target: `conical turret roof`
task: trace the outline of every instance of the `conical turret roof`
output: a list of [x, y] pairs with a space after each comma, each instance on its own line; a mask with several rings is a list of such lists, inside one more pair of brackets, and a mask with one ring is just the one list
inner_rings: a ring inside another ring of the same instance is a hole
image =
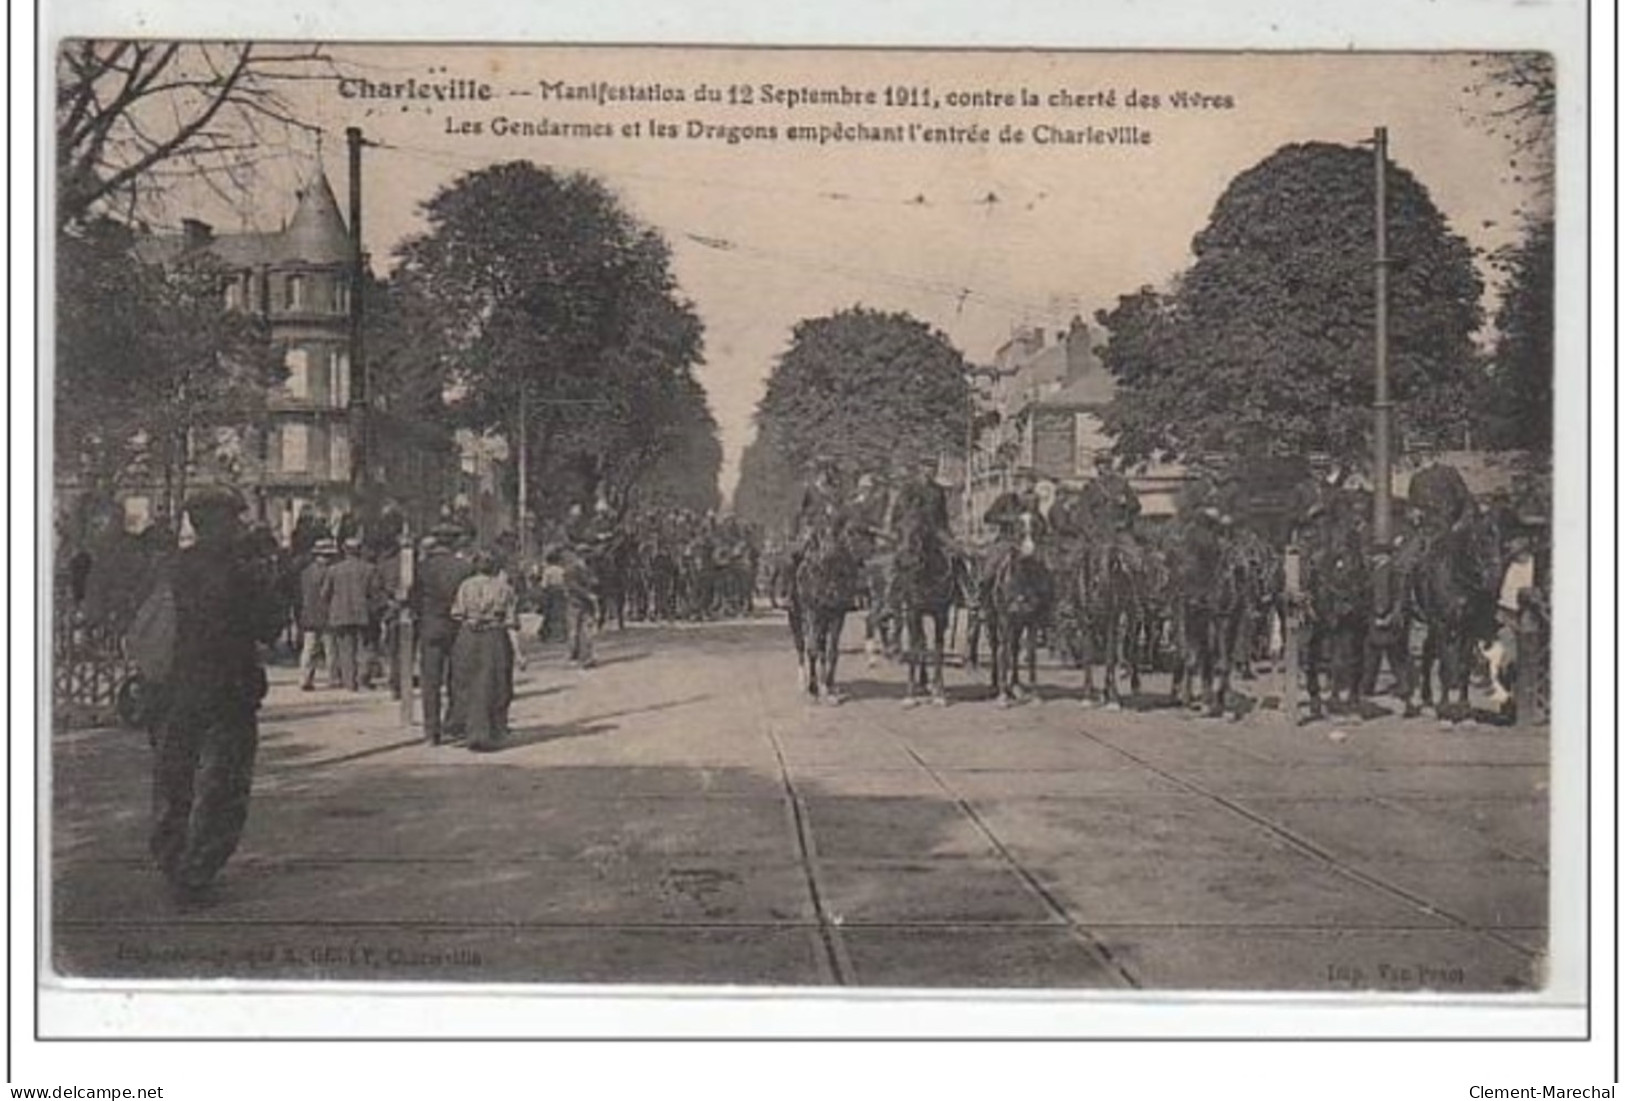
[[313, 177], [299, 190], [296, 210], [283, 235], [280, 252], [284, 260], [297, 260], [319, 264], [347, 262], [352, 256], [348, 232], [333, 191], [323, 170], [319, 166]]

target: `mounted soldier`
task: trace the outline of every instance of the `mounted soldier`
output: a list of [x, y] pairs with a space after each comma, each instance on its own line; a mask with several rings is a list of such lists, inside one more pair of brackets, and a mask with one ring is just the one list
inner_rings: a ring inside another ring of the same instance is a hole
[[983, 522], [996, 530], [1004, 541], [1012, 545], [1023, 536], [1024, 517], [1031, 518], [1027, 522], [1035, 528], [1031, 533], [1035, 540], [1048, 531], [1048, 526], [1037, 491], [1037, 476], [1031, 468], [1020, 468], [1013, 475], [1013, 487], [1000, 495], [984, 513]]
[[1112, 528], [1118, 531], [1130, 531], [1141, 513], [1141, 505], [1138, 495], [1128, 480], [1113, 464], [1110, 455], [1100, 451], [1095, 457], [1095, 477], [1093, 483], [1102, 501], [1106, 505]]
[[906, 481], [899, 487], [894, 508], [909, 507], [918, 515], [924, 518], [939, 541], [946, 543], [950, 540], [950, 512], [947, 492], [937, 480], [937, 461], [932, 457], [922, 456], [915, 464]]
[[792, 544], [791, 559], [792, 571], [801, 561], [814, 535], [831, 532], [845, 515], [839, 483], [838, 467], [832, 457], [821, 454], [812, 461], [810, 479], [804, 488], [792, 525]]

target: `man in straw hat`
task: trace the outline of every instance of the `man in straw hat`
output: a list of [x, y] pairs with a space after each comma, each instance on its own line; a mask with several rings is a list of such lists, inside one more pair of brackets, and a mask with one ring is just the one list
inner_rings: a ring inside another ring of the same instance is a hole
[[330, 600], [327, 584], [327, 574], [338, 552], [334, 539], [324, 537], [316, 540], [311, 548], [312, 558], [299, 574], [299, 601], [297, 619], [301, 635], [301, 651], [300, 656], [301, 690], [314, 691], [317, 653], [321, 652], [325, 663], [327, 685], [332, 688], [338, 684], [337, 649], [329, 633], [328, 614]]

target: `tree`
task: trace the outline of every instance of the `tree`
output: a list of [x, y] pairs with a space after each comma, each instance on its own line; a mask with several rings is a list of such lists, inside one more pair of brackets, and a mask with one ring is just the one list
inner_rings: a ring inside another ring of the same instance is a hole
[[1514, 182], [1526, 185], [1532, 202], [1519, 213], [1537, 220], [1549, 220], [1555, 180], [1556, 72], [1552, 54], [1528, 52], [1485, 55], [1471, 62], [1481, 78], [1466, 89], [1482, 104], [1474, 116], [1481, 124], [1508, 141], [1511, 153], [1508, 164]]
[[116, 489], [135, 479], [161, 481], [171, 515], [176, 514], [193, 467], [209, 466], [228, 479], [253, 460], [253, 446], [242, 430], [255, 422], [269, 388], [285, 377], [262, 317], [223, 308], [226, 271], [204, 250], [185, 251], [160, 263], [143, 261], [129, 230], [108, 220], [100, 219], [59, 234], [55, 382], [55, 441], [57, 470], [78, 480], [96, 498], [111, 499]]
[[1552, 449], [1553, 418], [1555, 226], [1550, 219], [1531, 221], [1522, 240], [1497, 254], [1494, 261], [1507, 277], [1495, 319], [1498, 336], [1483, 397], [1485, 441], [1490, 447], [1525, 450], [1548, 460]]
[[721, 502], [719, 477], [723, 456], [716, 422], [708, 406], [703, 390], [695, 380], [687, 379], [678, 386], [672, 410], [664, 420], [656, 452], [659, 460], [644, 464], [638, 477], [627, 489], [624, 503], [656, 507], [679, 507], [701, 512], [719, 509]]
[[1508, 142], [1515, 179], [1525, 184], [1529, 199], [1520, 211], [1521, 239], [1492, 255], [1491, 262], [1503, 280], [1495, 320], [1497, 338], [1481, 403], [1484, 436], [1490, 446], [1528, 451], [1535, 470], [1548, 469], [1552, 444], [1556, 230], [1554, 225], [1556, 72], [1551, 54], [1495, 54], [1475, 61], [1484, 78], [1473, 90], [1486, 105], [1478, 116], [1481, 122]]
[[604, 185], [586, 174], [563, 175], [527, 162], [508, 162], [467, 174], [437, 194], [425, 207], [429, 229], [401, 245], [394, 282], [414, 315], [428, 322], [414, 338], [453, 398], [448, 414], [461, 426], [518, 437], [523, 413], [531, 504], [544, 513], [597, 494], [622, 497], [673, 443], [672, 425], [694, 425], [692, 372], [703, 353], [703, 328], [690, 303], [679, 297], [665, 240], [633, 219]]
[[733, 511], [740, 517], [770, 532], [786, 530], [796, 506], [796, 494], [800, 484], [797, 470], [785, 458], [774, 438], [773, 422], [758, 417], [757, 435], [744, 449], [741, 460], [739, 481], [733, 497]]
[[97, 214], [117, 213], [128, 222], [151, 210], [155, 199], [177, 181], [201, 182], [230, 200], [246, 190], [254, 164], [273, 154], [293, 131], [317, 132], [317, 128], [299, 118], [286, 91], [290, 82], [327, 78], [336, 71], [320, 47], [234, 43], [111, 41], [81, 39], [64, 42], [58, 54], [55, 114], [58, 226], [80, 223]]
[[1180, 347], [1179, 340], [1188, 331], [1176, 321], [1177, 293], [1162, 293], [1147, 285], [1132, 294], [1121, 296], [1114, 310], [1096, 310], [1095, 319], [1111, 336], [1101, 353], [1102, 365], [1119, 380], [1119, 386], [1136, 394], [1132, 401], [1111, 410], [1108, 419], [1117, 434], [1115, 448], [1119, 453], [1144, 458], [1168, 449], [1165, 428], [1182, 415], [1183, 390], [1159, 382], [1177, 373], [1179, 366], [1194, 350]]
[[[1207, 453], [1327, 454], [1347, 464], [1364, 465], [1370, 452], [1374, 382], [1374, 185], [1371, 155], [1363, 150], [1325, 143], [1287, 145], [1233, 180], [1191, 246], [1196, 260], [1167, 295], [1132, 295], [1098, 318], [1111, 333], [1106, 361], [1121, 383], [1105, 418], [1126, 458], [1191, 457]], [[1389, 364], [1399, 439], [1433, 443], [1460, 438], [1475, 382], [1472, 336], [1481, 323], [1481, 284], [1468, 243], [1450, 229], [1419, 180], [1392, 162], [1387, 166], [1389, 247]]]
[[857, 306], [829, 316], [801, 321], [793, 331], [791, 346], [775, 367], [758, 410], [758, 425], [771, 425], [773, 443], [789, 467], [799, 471], [818, 453], [827, 453], [849, 471], [882, 470], [894, 463], [962, 447], [971, 406], [965, 358], [943, 335], [905, 313], [886, 313]]

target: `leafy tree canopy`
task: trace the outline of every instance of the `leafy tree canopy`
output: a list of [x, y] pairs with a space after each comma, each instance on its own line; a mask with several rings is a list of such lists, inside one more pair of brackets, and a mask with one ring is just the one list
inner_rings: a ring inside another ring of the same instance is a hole
[[461, 425], [516, 437], [523, 408], [533, 503], [544, 511], [600, 493], [620, 499], [699, 425], [715, 430], [692, 372], [703, 355], [703, 327], [691, 304], [678, 293], [665, 240], [630, 216], [604, 184], [582, 173], [564, 175], [528, 162], [508, 162], [466, 174], [425, 205], [429, 229], [401, 245], [393, 286], [412, 316], [426, 320], [412, 339], [454, 398], [450, 415]]
[[1526, 450], [1542, 456], [1550, 456], [1553, 436], [1554, 296], [1555, 229], [1551, 220], [1532, 220], [1522, 241], [1497, 254], [1494, 261], [1507, 277], [1495, 318], [1498, 338], [1483, 399], [1485, 442], [1491, 447]]
[[[1165, 294], [1142, 289], [1096, 317], [1111, 335], [1103, 359], [1121, 384], [1106, 419], [1125, 457], [1327, 453], [1348, 463], [1363, 464], [1369, 454], [1374, 389], [1374, 172], [1369, 151], [1325, 143], [1287, 145], [1233, 180], [1191, 246], [1196, 260]], [[1400, 439], [1445, 439], [1463, 426], [1476, 377], [1472, 336], [1481, 323], [1481, 284], [1468, 243], [1452, 231], [1420, 182], [1401, 166], [1388, 164], [1389, 374]]]
[[781, 533], [787, 529], [796, 503], [795, 496], [800, 484], [798, 471], [790, 465], [774, 439], [773, 421], [758, 418], [758, 434], [745, 448], [741, 458], [740, 475], [733, 501], [734, 513], [767, 531]]
[[800, 472], [817, 454], [826, 454], [850, 471], [886, 470], [891, 464], [961, 446], [971, 405], [964, 358], [945, 336], [905, 313], [887, 313], [856, 306], [830, 316], [802, 321], [795, 327], [790, 347], [775, 367], [758, 410], [758, 425], [771, 425], [771, 440], [789, 467]]

